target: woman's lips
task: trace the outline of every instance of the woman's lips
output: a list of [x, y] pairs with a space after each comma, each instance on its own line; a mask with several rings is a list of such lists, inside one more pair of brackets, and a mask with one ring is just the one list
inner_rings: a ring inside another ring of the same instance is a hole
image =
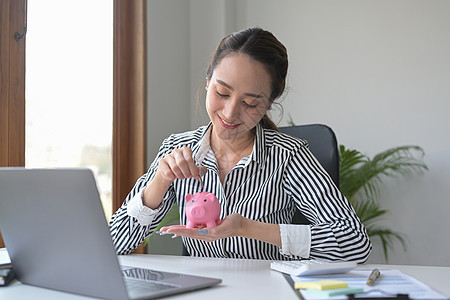
[[235, 124], [227, 122], [224, 120], [219, 116], [219, 119], [223, 127], [227, 128], [228, 129], [233, 129], [237, 128], [240, 124]]

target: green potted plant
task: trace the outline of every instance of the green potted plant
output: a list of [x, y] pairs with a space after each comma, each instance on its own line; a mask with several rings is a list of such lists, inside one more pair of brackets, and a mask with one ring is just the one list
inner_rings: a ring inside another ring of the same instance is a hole
[[[393, 177], [404, 176], [415, 172], [419, 173], [429, 169], [423, 161], [424, 153], [422, 148], [418, 146], [403, 146], [391, 148], [376, 155], [371, 159], [367, 156], [356, 150], [351, 150], [340, 144], [339, 149], [339, 168], [340, 190], [351, 203], [359, 217], [365, 226], [369, 236], [372, 238], [379, 238], [382, 244], [384, 256], [387, 262], [388, 258], [388, 250], [393, 247], [394, 240], [399, 240], [405, 250], [406, 246], [403, 234], [394, 231], [381, 225], [382, 219], [389, 211], [382, 209], [378, 201], [380, 185], [385, 177]], [[291, 115], [288, 115], [288, 123], [291, 127], [296, 125], [293, 120]]]
[[381, 225], [381, 220], [389, 211], [382, 209], [378, 200], [380, 192], [380, 186], [384, 178], [391, 177], [405, 176], [416, 172], [420, 173], [428, 169], [423, 160], [424, 152], [422, 148], [418, 146], [402, 146], [389, 149], [378, 154], [371, 158], [356, 150], [351, 150], [340, 144], [339, 149], [340, 171], [340, 190], [352, 204], [357, 214], [365, 226], [370, 237], [380, 238], [385, 258], [388, 261], [388, 251], [393, 245], [394, 240], [400, 241], [404, 249], [406, 248], [405, 242], [403, 234], [394, 231]]

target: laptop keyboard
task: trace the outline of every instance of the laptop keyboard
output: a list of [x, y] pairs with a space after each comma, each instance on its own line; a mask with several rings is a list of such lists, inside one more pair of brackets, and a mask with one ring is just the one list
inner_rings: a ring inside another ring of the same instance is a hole
[[125, 285], [127, 290], [129, 291], [133, 291], [135, 293], [145, 293], [150, 291], [152, 291], [150, 292], [167, 290], [175, 288], [177, 286], [172, 285], [139, 280], [127, 278], [124, 278]]
[[177, 287], [179, 285], [169, 283], [161, 280], [164, 280], [181, 276], [180, 274], [165, 273], [152, 270], [148, 269], [136, 268], [132, 268], [128, 269], [122, 270], [122, 272], [127, 290], [132, 290], [136, 291], [136, 289], [142, 290], [142, 292], [150, 290], [154, 291], [158, 291], [170, 289]]
[[126, 269], [122, 270], [123, 276], [126, 278], [131, 278], [140, 280], [151, 281], [157, 281], [170, 279], [180, 277], [180, 274], [171, 273], [155, 271], [155, 270], [140, 268], [128, 268], [130, 269]]

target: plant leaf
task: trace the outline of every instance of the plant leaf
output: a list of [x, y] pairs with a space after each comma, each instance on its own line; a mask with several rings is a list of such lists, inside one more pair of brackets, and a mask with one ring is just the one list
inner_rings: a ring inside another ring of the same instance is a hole
[[364, 175], [359, 168], [359, 166], [364, 164], [368, 161], [368, 157], [356, 150], [352, 150], [346, 149], [344, 145], [340, 145], [339, 150], [339, 163], [340, 189], [343, 194], [351, 201], [353, 197], [360, 189], [365, 183]]
[[147, 237], [144, 241], [144, 246], [146, 246], [149, 242], [150, 238], [158, 231], [163, 227], [167, 225], [175, 222], [180, 220], [180, 216], [179, 211], [178, 204], [175, 203], [171, 208], [166, 215], [161, 221], [160, 223], [152, 233], [151, 235]]
[[429, 169], [423, 161], [424, 153], [423, 149], [418, 146], [402, 146], [389, 149], [376, 155], [371, 159], [363, 154], [356, 150], [349, 150], [340, 145], [340, 180], [341, 184], [340, 188], [342, 192], [348, 199], [354, 203], [353, 197], [359, 192], [363, 191], [368, 199], [375, 200], [379, 197], [379, 185], [384, 177], [390, 177], [405, 176], [415, 172], [419, 173]]
[[381, 219], [388, 211], [381, 208], [377, 202], [379, 195], [379, 188], [383, 180], [387, 177], [392, 177], [405, 176], [414, 173], [420, 173], [429, 169], [423, 161], [424, 153], [422, 148], [418, 146], [403, 146], [391, 148], [376, 155], [372, 159], [358, 151], [346, 149], [344, 145], [340, 145], [339, 150], [340, 182], [340, 190], [352, 204], [356, 213], [366, 228], [368, 234], [371, 238], [378, 237], [381, 241], [385, 258], [387, 262], [389, 249], [392, 249], [395, 240], [400, 241], [404, 249], [406, 249], [405, 241], [402, 234], [380, 226]]

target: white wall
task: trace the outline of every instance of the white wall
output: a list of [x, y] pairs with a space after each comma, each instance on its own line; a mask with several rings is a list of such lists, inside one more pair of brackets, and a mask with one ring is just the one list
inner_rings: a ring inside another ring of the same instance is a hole
[[184, 131], [190, 127], [190, 113], [192, 96], [190, 92], [190, 66], [189, 1], [159, 0], [155, 1], [151, 0], [147, 2], [147, 25], [148, 51], [147, 55], [148, 65], [148, 84], [147, 88], [148, 100], [147, 106], [148, 110], [147, 116], [148, 136], [148, 158], [150, 164], [154, 158], [163, 140], [171, 133]]
[[[449, 202], [450, 154], [450, 139], [445, 136], [446, 130], [450, 129], [450, 121], [446, 116], [450, 110], [450, 1], [391, 0], [355, 1], [243, 0], [237, 1], [209, 0], [172, 1], [150, 0], [149, 3], [176, 4], [177, 8], [160, 21], [158, 27], [168, 22], [168, 16], [177, 13], [189, 2], [188, 19], [175, 20], [171, 16], [171, 30], [185, 33], [188, 25], [190, 41], [189, 48], [179, 42], [177, 46], [189, 52], [189, 64], [182, 73], [172, 70], [178, 80], [184, 80], [183, 76], [190, 76], [189, 87], [181, 92], [186, 86], [178, 87], [186, 102], [157, 112], [159, 119], [149, 120], [149, 127], [156, 121], [159, 127], [153, 129], [164, 134], [196, 127], [204, 122], [196, 111], [195, 92], [204, 79], [204, 72], [211, 54], [219, 40], [227, 33], [250, 26], [260, 26], [273, 32], [288, 48], [290, 60], [288, 92], [282, 103], [285, 113], [279, 125], [287, 125], [288, 111], [296, 124], [323, 123], [330, 125], [337, 135], [339, 143], [358, 150], [371, 156], [390, 147], [409, 144], [419, 145], [424, 148], [429, 171], [421, 176], [413, 176], [407, 179], [391, 179], [385, 182], [381, 197], [382, 205], [391, 212], [383, 224], [407, 235], [407, 252], [399, 244], [391, 253], [389, 263], [450, 266]], [[163, 108], [174, 91], [162, 91], [158, 97], [149, 97], [149, 102], [158, 101]], [[370, 258], [370, 262], [384, 262], [379, 242], [374, 240], [375, 249]], [[150, 84], [160, 86], [160, 79], [149, 76]], [[184, 118], [187, 101], [191, 114], [188, 121]], [[160, 59], [171, 59], [162, 53]], [[159, 39], [155, 35], [153, 43]]]

